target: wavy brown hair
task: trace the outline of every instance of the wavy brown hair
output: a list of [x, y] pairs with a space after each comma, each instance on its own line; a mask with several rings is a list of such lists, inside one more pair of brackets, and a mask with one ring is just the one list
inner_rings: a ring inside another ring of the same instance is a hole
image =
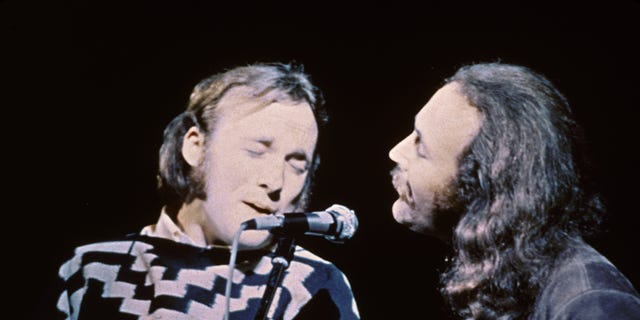
[[450, 267], [441, 277], [441, 292], [456, 314], [465, 319], [525, 319], [531, 314], [535, 300], [558, 256], [586, 235], [590, 235], [597, 230], [604, 207], [600, 198], [585, 175], [586, 160], [581, 130], [573, 119], [572, 112], [566, 98], [543, 76], [525, 67], [498, 63], [486, 63], [462, 67], [446, 82], [455, 82], [461, 85], [462, 94], [483, 113], [483, 124], [478, 134], [460, 159], [459, 174], [456, 184], [459, 200], [466, 208], [454, 230], [453, 245], [455, 254]]

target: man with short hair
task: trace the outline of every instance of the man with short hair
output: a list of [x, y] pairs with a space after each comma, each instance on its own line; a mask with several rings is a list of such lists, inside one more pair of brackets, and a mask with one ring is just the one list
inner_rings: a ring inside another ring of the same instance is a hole
[[[322, 97], [300, 66], [285, 64], [257, 64], [232, 69], [203, 80], [193, 89], [187, 110], [176, 117], [166, 128], [160, 153], [159, 188], [165, 203], [158, 222], [145, 228], [138, 234], [113, 241], [100, 242], [77, 247], [74, 256], [60, 268], [60, 276], [65, 283], [65, 289], [58, 302], [58, 308], [66, 319], [223, 319], [253, 319], [261, 312], [268, 319], [359, 319], [358, 311], [348, 280], [336, 266], [298, 246], [293, 249], [293, 256], [272, 299], [265, 299], [272, 304], [264, 308], [261, 302], [270, 278], [275, 245], [274, 234], [264, 230], [249, 230], [240, 234], [234, 276], [229, 280], [231, 248], [243, 222], [267, 215], [306, 211], [312, 176], [319, 162], [316, 147], [320, 125], [326, 121]], [[228, 314], [226, 306], [227, 281], [231, 281]]]

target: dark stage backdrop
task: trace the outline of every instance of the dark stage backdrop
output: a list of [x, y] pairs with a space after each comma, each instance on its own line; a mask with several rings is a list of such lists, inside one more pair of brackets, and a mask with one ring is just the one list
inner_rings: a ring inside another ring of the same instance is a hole
[[184, 108], [192, 87], [202, 78], [227, 68], [256, 62], [293, 61], [301, 62], [325, 95], [332, 121], [321, 133], [319, 148], [323, 155], [311, 208], [318, 211], [338, 202], [356, 210], [361, 225], [354, 238], [343, 245], [335, 245], [318, 238], [301, 239], [305, 246], [334, 262], [349, 276], [363, 319], [444, 318], [445, 311], [436, 286], [448, 248], [436, 240], [411, 233], [395, 223], [389, 210], [397, 195], [390, 184], [388, 150], [411, 130], [414, 115], [448, 76], [464, 63], [498, 61], [526, 65], [548, 76], [570, 100], [579, 122], [585, 127], [595, 166], [596, 179], [608, 202], [609, 218], [605, 234], [592, 243], [640, 288], [637, 194], [639, 50], [635, 48], [639, 38], [640, 4], [630, 1], [610, 1], [605, 5], [499, 5], [466, 7], [462, 4], [425, 3], [420, 6], [400, 4], [357, 4], [329, 5], [322, 1], [271, 4], [266, 1], [222, 6], [218, 1], [195, 1], [116, 3], [111, 1], [62, 4], [5, 1], [0, 3], [3, 33], [8, 42], [3, 49], [12, 86], [4, 87], [10, 102], [4, 123], [17, 126], [4, 136], [9, 140], [4, 156], [18, 161], [4, 169], [19, 176], [6, 200], [7, 227], [16, 231], [4, 261], [17, 269], [15, 296], [20, 308], [35, 319], [46, 319], [58, 295], [50, 286], [59, 266], [74, 246], [134, 232], [155, 221], [161, 208], [155, 193], [157, 154], [165, 125]]

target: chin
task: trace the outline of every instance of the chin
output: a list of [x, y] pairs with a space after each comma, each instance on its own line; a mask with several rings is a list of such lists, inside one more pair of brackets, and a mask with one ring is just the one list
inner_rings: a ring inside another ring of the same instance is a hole
[[398, 199], [394, 204], [392, 209], [394, 220], [395, 218], [396, 222], [406, 227], [410, 230], [417, 233], [426, 234], [433, 234], [434, 232], [432, 224], [430, 220], [426, 219], [427, 217], [424, 213], [418, 212], [412, 207], [402, 200]]
[[240, 250], [247, 250], [258, 249], [262, 248], [271, 244], [273, 239], [273, 235], [269, 231], [261, 230], [247, 230], [241, 234], [238, 246]]
[[408, 204], [403, 201], [399, 199], [394, 202], [392, 209], [392, 213], [395, 220], [399, 223], [404, 225], [408, 225], [412, 222], [411, 215], [411, 209]]

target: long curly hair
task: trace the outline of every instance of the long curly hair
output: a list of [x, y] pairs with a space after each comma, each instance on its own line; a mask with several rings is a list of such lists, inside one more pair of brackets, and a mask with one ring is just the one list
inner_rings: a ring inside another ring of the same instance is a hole
[[[328, 115], [324, 105], [324, 99], [321, 91], [311, 83], [310, 78], [304, 71], [303, 65], [296, 63], [284, 64], [280, 63], [259, 64], [237, 67], [211, 76], [199, 82], [194, 88], [190, 96], [187, 109], [172, 120], [164, 130], [164, 141], [159, 152], [158, 190], [170, 215], [174, 216], [183, 203], [189, 203], [197, 198], [205, 199], [204, 182], [200, 174], [184, 160], [181, 152], [184, 135], [194, 125], [208, 137], [214, 130], [222, 108], [220, 102], [227, 95], [233, 95], [261, 106], [265, 106], [275, 102], [305, 102], [310, 105], [319, 128], [327, 123]], [[319, 164], [319, 156], [316, 151], [304, 187], [297, 204], [304, 209], [308, 200], [315, 172]]]
[[604, 205], [583, 170], [587, 164], [581, 130], [573, 119], [571, 110], [566, 98], [543, 76], [525, 67], [498, 63], [485, 63], [461, 67], [447, 82], [455, 82], [461, 85], [462, 94], [483, 113], [483, 124], [478, 134], [459, 160], [459, 176], [455, 184], [458, 196], [465, 209], [454, 231], [453, 241], [454, 255], [450, 268], [441, 275], [441, 292], [456, 314], [465, 319], [525, 319], [531, 314], [535, 300], [558, 256], [582, 238], [597, 231]]

